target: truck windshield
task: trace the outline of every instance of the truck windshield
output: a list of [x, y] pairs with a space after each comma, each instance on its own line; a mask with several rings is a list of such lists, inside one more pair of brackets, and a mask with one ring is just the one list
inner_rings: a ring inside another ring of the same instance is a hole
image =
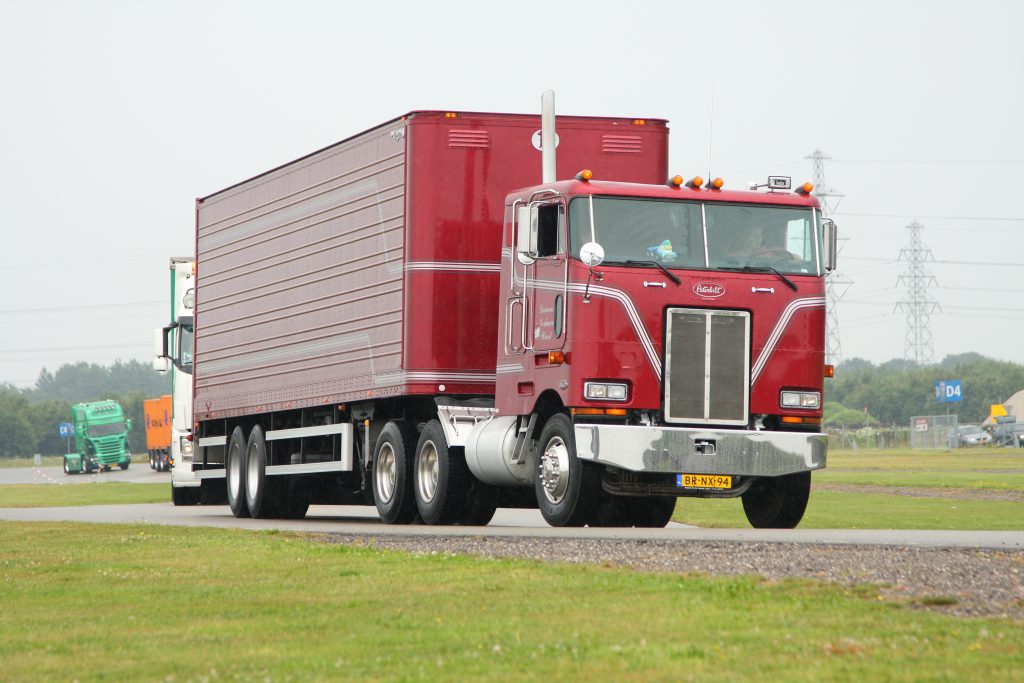
[[100, 437], [124, 433], [125, 427], [123, 420], [117, 422], [102, 424], [92, 424], [88, 426], [87, 431], [88, 436], [93, 437]]
[[[578, 258], [580, 247], [586, 242], [597, 241], [604, 247], [606, 262], [655, 261], [669, 268], [699, 268], [726, 269], [771, 267], [785, 273], [815, 274], [819, 272], [819, 242], [815, 235], [818, 223], [815, 210], [807, 207], [785, 207], [765, 205], [744, 205], [610, 197], [578, 197], [571, 200], [569, 216], [572, 254]], [[593, 227], [591, 223], [591, 201], [593, 209]]]

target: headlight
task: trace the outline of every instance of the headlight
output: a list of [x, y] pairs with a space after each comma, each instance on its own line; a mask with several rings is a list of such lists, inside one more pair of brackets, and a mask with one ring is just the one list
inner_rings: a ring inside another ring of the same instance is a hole
[[584, 394], [586, 398], [592, 400], [615, 401], [628, 401], [628, 385], [619, 383], [610, 383], [586, 382]]
[[806, 392], [782, 391], [780, 397], [780, 404], [782, 408], [818, 409], [820, 405], [820, 392]]

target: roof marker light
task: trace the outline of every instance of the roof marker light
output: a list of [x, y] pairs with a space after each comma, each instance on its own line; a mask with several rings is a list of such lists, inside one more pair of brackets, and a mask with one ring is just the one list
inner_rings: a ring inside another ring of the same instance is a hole
[[703, 178], [699, 176], [695, 176], [686, 183], [686, 186], [694, 189], [699, 189], [704, 183]]
[[445, 112], [444, 114], [444, 118], [449, 119], [459, 118], [458, 117], [458, 113], [454, 112]]
[[676, 188], [680, 187], [685, 183], [685, 179], [680, 175], [676, 175], [669, 179], [668, 184], [670, 187], [674, 187]]
[[647, 125], [647, 121], [644, 119], [634, 119], [633, 121], [633, 125], [642, 126], [643, 126]]
[[591, 180], [593, 176], [593, 172], [589, 169], [582, 169], [575, 177], [576, 179], [585, 182], [587, 182]]
[[808, 195], [814, 190], [814, 185], [810, 182], [805, 182], [804, 184], [797, 188], [797, 193], [804, 195]]
[[722, 178], [718, 177], [714, 179], [709, 183], [709, 188], [719, 190], [724, 186], [724, 181]]

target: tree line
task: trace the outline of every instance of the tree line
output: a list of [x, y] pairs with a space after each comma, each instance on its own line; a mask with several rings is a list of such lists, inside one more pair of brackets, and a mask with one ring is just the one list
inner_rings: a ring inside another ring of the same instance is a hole
[[43, 369], [33, 388], [21, 389], [9, 384], [0, 384], [0, 457], [30, 456], [37, 453], [47, 455], [65, 454], [68, 441], [59, 435], [59, 423], [71, 421], [71, 406], [76, 403], [112, 399], [117, 401], [133, 424], [129, 437], [129, 447], [133, 453], [146, 453], [143, 400], [170, 393], [170, 375], [158, 375], [148, 363], [132, 360], [125, 362], [118, 361], [109, 367], [85, 363], [65, 364], [54, 372]]
[[[866, 360], [854, 358], [837, 365], [834, 378], [825, 381], [825, 424], [831, 426], [860, 426], [877, 424], [907, 426], [912, 416], [945, 415], [948, 406], [950, 414], [957, 414], [959, 423], [981, 423], [990, 413], [990, 405], [1003, 403], [1024, 387], [1024, 366], [1009, 362], [993, 360], [976, 353], [950, 355], [938, 364], [919, 365], [911, 361], [893, 360], [877, 366]], [[934, 387], [938, 380], [960, 380], [963, 390], [962, 401], [945, 404], [936, 402]]]
[[[837, 367], [835, 377], [825, 381], [825, 422], [826, 426], [908, 425], [912, 416], [946, 414], [946, 405], [935, 402], [934, 383], [938, 380], [959, 380], [964, 388], [963, 401], [949, 405], [950, 413], [957, 414], [960, 423], [979, 423], [988, 416], [991, 404], [1002, 403], [1024, 387], [1024, 366], [991, 359], [975, 353], [950, 356], [935, 365], [919, 365], [905, 360], [892, 360], [877, 366], [868, 361], [856, 358], [845, 361]], [[145, 453], [143, 400], [171, 393], [169, 376], [156, 374], [147, 363], [133, 360], [106, 367], [87, 363], [67, 364], [52, 373], [44, 369], [33, 388], [19, 389], [9, 384], [0, 384], [0, 457], [64, 454], [67, 448], [66, 440], [59, 436], [58, 424], [71, 421], [70, 408], [74, 403], [108, 399], [117, 400], [134, 424], [128, 443], [134, 453]]]

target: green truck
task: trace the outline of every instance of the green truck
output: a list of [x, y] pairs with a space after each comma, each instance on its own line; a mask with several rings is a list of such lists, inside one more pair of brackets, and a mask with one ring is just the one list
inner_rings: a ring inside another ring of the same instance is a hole
[[107, 400], [96, 402], [74, 404], [72, 408], [72, 421], [76, 452], [65, 454], [64, 468], [65, 474], [109, 470], [116, 464], [123, 470], [128, 468], [132, 458], [127, 445], [128, 433], [131, 429], [131, 420], [126, 420], [121, 406], [114, 400]]

